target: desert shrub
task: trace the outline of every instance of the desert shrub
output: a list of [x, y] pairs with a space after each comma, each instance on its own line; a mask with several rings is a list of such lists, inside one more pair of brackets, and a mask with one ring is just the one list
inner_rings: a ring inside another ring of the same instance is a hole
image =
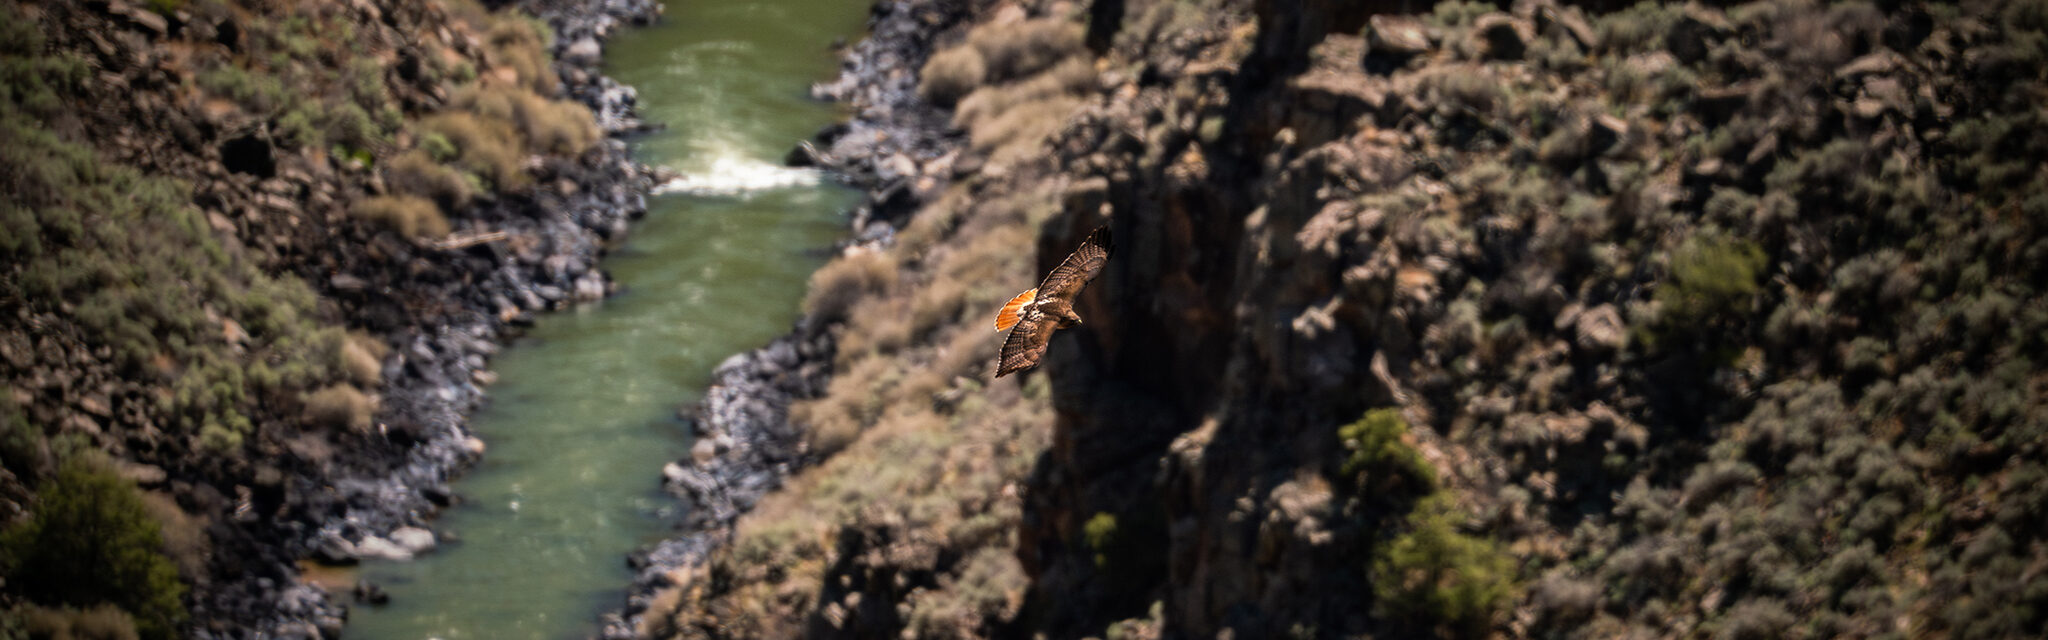
[[[421, 149], [402, 154], [383, 164], [385, 183], [395, 193], [431, 199], [446, 212], [456, 212], [467, 206], [473, 196], [473, 188], [469, 179], [460, 171], [435, 160], [423, 141]], [[447, 143], [444, 137], [440, 142]]]
[[1662, 307], [1654, 327], [1637, 326], [1637, 337], [1654, 349], [1664, 336], [1674, 333], [1698, 333], [1742, 311], [1757, 291], [1767, 261], [1762, 249], [1749, 241], [1713, 235], [1695, 235], [1672, 253], [1669, 276], [1654, 292], [1653, 298]]
[[1464, 110], [1474, 114], [1489, 115], [1498, 107], [1504, 104], [1507, 96], [1499, 79], [1476, 68], [1433, 67], [1418, 79], [1418, 89], [1426, 93], [1430, 102]]
[[35, 427], [22, 415], [11, 394], [0, 395], [0, 464], [23, 480], [32, 481], [44, 471], [44, 438], [40, 430]]
[[1684, 485], [1682, 502], [1695, 512], [1703, 509], [1713, 502], [1737, 488], [1757, 483], [1760, 475], [1757, 469], [1748, 464], [1730, 461], [1723, 461], [1697, 467]]
[[348, 374], [351, 380], [364, 387], [374, 387], [381, 382], [382, 359], [389, 352], [389, 347], [383, 341], [364, 333], [351, 332], [341, 347], [338, 354], [341, 360], [340, 369]]
[[88, 608], [46, 608], [33, 605], [22, 606], [19, 610], [22, 637], [55, 640], [135, 640], [139, 637], [135, 622], [128, 613], [109, 603]]
[[885, 253], [870, 251], [859, 251], [841, 257], [827, 264], [812, 275], [804, 305], [805, 313], [827, 320], [843, 319], [848, 311], [860, 298], [883, 291], [894, 285], [898, 275], [897, 265]]
[[359, 432], [369, 430], [376, 407], [372, 399], [354, 387], [346, 384], [338, 384], [321, 389], [307, 396], [304, 402], [306, 420], [315, 425], [333, 429], [347, 429]]
[[320, 123], [326, 119], [326, 113], [319, 102], [310, 100], [294, 105], [278, 118], [273, 129], [273, 137], [298, 148], [319, 148], [324, 141], [324, 134]]
[[274, 75], [252, 72], [239, 66], [225, 64], [202, 71], [194, 79], [197, 85], [208, 92], [235, 101], [248, 111], [258, 115], [268, 114], [289, 103], [284, 84]]
[[986, 75], [986, 67], [979, 50], [971, 46], [957, 46], [934, 54], [920, 71], [919, 95], [929, 102], [944, 107], [950, 107], [980, 86]]
[[512, 68], [518, 75], [520, 84], [535, 91], [552, 94], [556, 84], [547, 50], [547, 40], [551, 35], [543, 24], [520, 15], [507, 13], [493, 16], [484, 42], [492, 64]]
[[1500, 10], [1493, 3], [1476, 0], [1451, 0], [1444, 2], [1436, 3], [1431, 12], [1424, 20], [1431, 25], [1440, 29], [1457, 29], [1469, 25], [1478, 17], [1490, 12]]
[[1469, 535], [1459, 530], [1460, 513], [1447, 495], [1437, 492], [1417, 503], [1404, 522], [1405, 531], [1384, 545], [1376, 554], [1371, 569], [1372, 587], [1382, 614], [1423, 626], [1447, 627], [1465, 635], [1478, 635], [1491, 624], [1495, 614], [1516, 597], [1513, 559], [1490, 539]]
[[117, 476], [91, 453], [68, 458], [48, 484], [39, 489], [31, 517], [0, 534], [0, 562], [8, 574], [7, 587], [37, 604], [75, 607], [116, 606], [133, 616], [136, 629], [146, 638], [173, 638], [187, 614], [181, 601], [186, 586], [179, 581], [176, 567], [162, 552], [163, 538], [133, 485]]
[[1034, 74], [1080, 51], [1082, 44], [1083, 29], [1079, 24], [1056, 18], [1041, 18], [1008, 25], [988, 24], [976, 27], [968, 35], [967, 42], [978, 51], [983, 62], [988, 83], [1000, 83]]
[[955, 110], [954, 125], [969, 131], [970, 145], [977, 151], [1007, 161], [1033, 152], [1064, 123], [1066, 118], [1083, 100], [1076, 95], [1092, 84], [1095, 77], [1092, 64], [1081, 58], [1072, 58], [1045, 72], [1022, 82], [982, 87], [960, 101]]
[[486, 180], [498, 190], [514, 190], [530, 184], [531, 178], [522, 166], [526, 155], [511, 121], [459, 111], [449, 111], [429, 117], [422, 122], [423, 129], [430, 135], [437, 135], [455, 150], [454, 158], [457, 163]]
[[1409, 441], [1409, 426], [1396, 407], [1370, 410], [1358, 421], [1339, 429], [1339, 438], [1348, 454], [1341, 468], [1345, 476], [1359, 476], [1360, 485], [1383, 489], [1398, 486], [1420, 494], [1434, 490], [1436, 479], [1434, 471]]
[[352, 102], [342, 102], [325, 109], [320, 126], [326, 140], [346, 146], [351, 149], [377, 149], [389, 143], [389, 139], [381, 125], [376, 122], [364, 108]]
[[408, 238], [438, 237], [447, 235], [451, 230], [449, 223], [433, 202], [416, 196], [376, 196], [359, 201], [351, 210], [355, 216], [383, 225]]
[[1604, 50], [1624, 53], [1649, 50], [1661, 46], [1665, 36], [1680, 17], [1678, 10], [1662, 3], [1644, 1], [1620, 12], [1603, 15], [1599, 18], [1595, 27], [1599, 35], [1599, 42]]
[[1774, 599], [1756, 598], [1740, 602], [1731, 607], [1723, 619], [1715, 637], [1727, 640], [1761, 640], [1784, 637], [1786, 631], [1798, 621], [1782, 602]]
[[990, 627], [989, 623], [1008, 618], [1018, 603], [1011, 594], [1021, 592], [1028, 584], [1028, 579], [1014, 553], [1000, 546], [983, 546], [961, 561], [957, 574], [941, 577], [941, 589], [918, 592], [910, 597], [910, 614], [906, 622], [906, 635], [927, 638], [965, 638], [978, 636], [977, 630]]
[[547, 100], [535, 96], [529, 100], [529, 106], [521, 111], [520, 121], [530, 143], [536, 149], [554, 154], [579, 155], [590, 148], [601, 136], [591, 111], [581, 103], [568, 100]]
[[543, 152], [575, 155], [587, 150], [601, 135], [588, 108], [574, 101], [550, 100], [525, 89], [498, 87], [488, 88], [468, 87], [451, 99], [451, 105], [486, 118], [516, 123], [528, 147]]
[[157, 522], [164, 541], [163, 549], [184, 576], [204, 576], [211, 542], [206, 530], [207, 519], [187, 513], [170, 495], [159, 492], [141, 492], [143, 504], [151, 519]]

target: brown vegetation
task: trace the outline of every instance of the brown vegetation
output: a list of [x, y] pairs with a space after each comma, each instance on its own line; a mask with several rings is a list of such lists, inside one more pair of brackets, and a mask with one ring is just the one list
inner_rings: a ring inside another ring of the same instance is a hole
[[[849, 301], [832, 388], [796, 413], [831, 459], [744, 520], [733, 550], [693, 577], [665, 623], [684, 636], [759, 635], [804, 628], [830, 635], [1178, 634], [1274, 637], [1395, 636], [2036, 637], [2044, 628], [2042, 403], [2034, 370], [2048, 316], [2040, 308], [2048, 149], [2037, 107], [2048, 15], [2035, 2], [1873, 5], [1771, 0], [1722, 9], [1649, 3], [1599, 16], [1549, 3], [1443, 3], [1415, 21], [1419, 50], [1399, 55], [1365, 45], [1389, 34], [1331, 34], [1307, 56], [1302, 74], [1257, 83], [1231, 65], [1269, 54], [1243, 10], [1192, 11], [1175, 2], [1129, 3], [1115, 47], [1101, 67], [1018, 53], [1019, 22], [976, 27], [944, 57], [981, 56], [979, 74], [958, 58], [926, 65], [926, 98], [958, 94], [956, 122], [988, 165], [915, 215], [899, 239], [896, 283]], [[972, 263], [995, 243], [1069, 240], [1106, 201], [1130, 246], [1112, 264], [1104, 305], [1073, 337], [1088, 344], [1016, 398], [944, 363], [978, 348], [980, 283], [1028, 276], [1030, 263]], [[977, 462], [934, 486], [894, 479], [899, 460], [979, 460], [981, 403], [1036, 412], [1061, 408], [1029, 477]], [[997, 526], [990, 537], [946, 542], [944, 522], [975, 486], [1023, 478], [1029, 518], [996, 499], [956, 516]], [[1317, 3], [1278, 3], [1264, 19], [1318, 24]], [[1047, 212], [995, 225], [1009, 199]]]
[[433, 201], [415, 196], [379, 196], [364, 199], [352, 207], [351, 211], [355, 216], [387, 227], [408, 238], [431, 238], [445, 236], [453, 229]]

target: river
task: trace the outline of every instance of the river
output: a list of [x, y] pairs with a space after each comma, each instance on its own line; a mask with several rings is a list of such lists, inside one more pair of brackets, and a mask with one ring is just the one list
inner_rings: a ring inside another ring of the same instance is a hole
[[547, 316], [492, 363], [500, 379], [471, 426], [490, 446], [482, 461], [454, 484], [463, 501], [443, 514], [436, 527], [459, 538], [410, 563], [368, 562], [358, 573], [391, 594], [390, 605], [352, 607], [347, 636], [368, 639], [581, 638], [595, 634], [597, 613], [620, 606], [631, 576], [623, 560], [633, 548], [662, 538], [680, 505], [658, 490], [660, 467], [688, 451], [689, 433], [676, 410], [699, 399], [714, 367], [728, 355], [764, 344], [794, 321], [808, 275], [824, 261], [821, 252], [846, 230], [842, 213], [859, 195], [812, 172], [779, 167], [784, 152], [839, 116], [835, 107], [808, 99], [808, 84], [831, 77], [837, 63], [827, 44], [857, 37], [868, 11], [866, 0], [698, 0], [668, 3], [662, 23], [619, 35], [606, 46], [607, 73], [639, 90], [641, 117], [669, 127], [633, 142], [640, 161], [673, 168], [684, 175], [651, 201], [648, 216], [602, 265], [622, 286], [620, 294], [601, 303]]

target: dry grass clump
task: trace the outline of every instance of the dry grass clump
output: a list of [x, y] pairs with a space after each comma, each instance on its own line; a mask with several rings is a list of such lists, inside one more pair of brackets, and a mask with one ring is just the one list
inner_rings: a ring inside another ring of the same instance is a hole
[[936, 53], [929, 59], [920, 72], [919, 94], [926, 100], [942, 107], [950, 107], [981, 85], [987, 74], [985, 62], [979, 50], [969, 45], [961, 45]]
[[100, 604], [89, 609], [61, 608], [52, 609], [29, 604], [8, 614], [20, 616], [21, 631], [29, 638], [46, 638], [57, 640], [136, 640], [140, 637], [133, 620], [127, 612], [112, 604]]
[[451, 111], [429, 117], [421, 123], [426, 132], [440, 136], [454, 147], [456, 162], [500, 190], [510, 190], [526, 186], [532, 181], [523, 168], [525, 153], [512, 123], [507, 120], [458, 111]]
[[984, 64], [987, 81], [994, 83], [1005, 82], [1031, 75], [1050, 67], [1082, 50], [1084, 30], [1081, 25], [1059, 18], [1039, 18], [1015, 24], [984, 24], [970, 31], [966, 44], [975, 48]]
[[791, 421], [808, 426], [811, 450], [817, 455], [830, 456], [852, 442], [880, 416], [882, 401], [881, 393], [892, 387], [901, 375], [891, 376], [887, 360], [872, 357], [863, 359], [832, 379], [825, 396], [796, 403], [790, 409]]
[[587, 150], [601, 135], [588, 108], [573, 101], [551, 100], [523, 88], [491, 87], [469, 87], [457, 93], [451, 100], [450, 105], [485, 117], [515, 123], [529, 147], [540, 152], [575, 155]]
[[347, 373], [356, 384], [366, 387], [373, 387], [381, 383], [382, 358], [389, 352], [389, 347], [381, 340], [362, 332], [350, 332], [342, 343], [338, 354], [341, 361], [341, 370]]
[[549, 32], [533, 19], [511, 13], [492, 17], [486, 37], [486, 51], [491, 64], [511, 69], [518, 75], [517, 84], [545, 94], [554, 94], [556, 82], [547, 52]]
[[846, 313], [862, 296], [883, 291], [894, 285], [898, 277], [897, 266], [886, 254], [870, 251], [857, 251], [834, 260], [813, 274], [804, 304], [804, 311], [825, 320], [838, 320], [846, 317]]
[[387, 186], [394, 192], [431, 199], [446, 212], [455, 212], [466, 206], [474, 196], [472, 183], [461, 171], [437, 162], [426, 151], [414, 150], [398, 156], [384, 164], [384, 176]]
[[1095, 84], [1094, 66], [1084, 58], [1073, 58], [1065, 61], [1042, 74], [1016, 83], [983, 87], [960, 101], [955, 112], [954, 125], [969, 132], [971, 145], [974, 150], [997, 158], [1014, 159], [1032, 151], [1048, 136], [1055, 132], [1069, 114], [1084, 101], [1080, 96]]
[[385, 225], [408, 238], [420, 238], [446, 236], [451, 230], [449, 223], [432, 201], [415, 196], [401, 196], [374, 196], [358, 202], [351, 210], [354, 215], [363, 219]]
[[143, 505], [150, 518], [160, 524], [163, 540], [163, 549], [176, 565], [182, 574], [188, 576], [199, 576], [206, 569], [210, 548], [210, 539], [206, 532], [207, 520], [185, 512], [170, 495], [158, 492], [142, 492], [141, 496]]
[[306, 419], [313, 424], [334, 429], [345, 428], [360, 432], [370, 428], [375, 410], [375, 401], [352, 386], [344, 383], [324, 388], [307, 396], [304, 402]]

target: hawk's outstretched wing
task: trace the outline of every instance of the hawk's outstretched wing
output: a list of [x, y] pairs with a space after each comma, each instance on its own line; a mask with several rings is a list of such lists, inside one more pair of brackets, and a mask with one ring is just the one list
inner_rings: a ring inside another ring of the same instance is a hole
[[1009, 301], [998, 315], [996, 325], [998, 330], [1014, 325], [1001, 350], [996, 378], [1036, 366], [1049, 344], [1051, 334], [1062, 326], [1062, 318], [1054, 313], [1071, 313], [1073, 298], [1102, 271], [1112, 249], [1111, 236], [1106, 226], [1095, 230], [1083, 243], [1046, 277], [1039, 287], [1021, 294]]
[[1045, 278], [1037, 290], [1040, 297], [1062, 299], [1070, 304], [1083, 287], [1095, 278], [1105, 266], [1112, 246], [1110, 232], [1106, 226], [1097, 229], [1071, 254]]
[[1048, 316], [1037, 316], [1027, 319], [1021, 319], [1013, 328], [1003, 344], [996, 374], [997, 378], [1036, 366], [1048, 347], [1051, 335], [1058, 327], [1058, 319]]

